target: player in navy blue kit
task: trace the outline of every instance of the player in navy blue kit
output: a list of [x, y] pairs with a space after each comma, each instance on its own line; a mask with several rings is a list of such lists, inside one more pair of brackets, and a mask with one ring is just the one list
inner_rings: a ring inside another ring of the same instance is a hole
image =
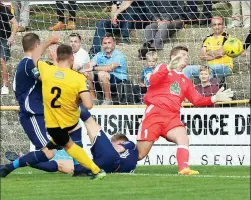
[[[88, 135], [92, 144], [91, 151], [93, 158], [94, 163], [104, 170], [107, 173], [127, 173], [131, 172], [136, 168], [138, 157], [138, 151], [135, 144], [129, 140], [125, 135], [121, 134], [116, 134], [112, 137], [110, 141], [105, 134], [102, 129], [95, 121], [92, 117], [89, 111], [82, 108], [81, 115], [80, 117], [83, 121], [86, 127]], [[90, 171], [79, 165], [75, 165], [74, 174], [73, 176], [78, 176], [87, 175]]]

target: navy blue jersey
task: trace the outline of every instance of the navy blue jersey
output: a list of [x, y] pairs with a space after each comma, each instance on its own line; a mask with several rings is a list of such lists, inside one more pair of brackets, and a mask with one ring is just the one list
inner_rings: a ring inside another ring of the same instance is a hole
[[31, 58], [25, 57], [20, 62], [17, 67], [15, 74], [13, 85], [13, 90], [14, 88], [16, 98], [19, 103], [20, 107], [20, 114], [21, 116], [26, 115], [43, 115], [44, 111], [43, 110], [42, 89], [42, 85], [41, 81], [38, 80], [39, 75], [40, 75]]
[[125, 148], [125, 151], [121, 153], [120, 152], [120, 156], [121, 160], [119, 169], [115, 172], [125, 173], [132, 172], [136, 167], [139, 153], [137, 147], [136, 149], [136, 145], [131, 141], [128, 141], [121, 144], [119, 144]]

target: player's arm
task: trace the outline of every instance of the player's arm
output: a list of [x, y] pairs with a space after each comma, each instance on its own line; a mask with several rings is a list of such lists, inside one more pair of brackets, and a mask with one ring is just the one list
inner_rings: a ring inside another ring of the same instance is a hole
[[159, 84], [163, 82], [163, 78], [165, 78], [168, 74], [169, 71], [168, 70], [166, 65], [164, 64], [157, 66], [154, 71], [151, 75], [149, 81], [149, 82], [151, 86]]
[[189, 87], [187, 91], [186, 97], [193, 105], [198, 106], [208, 106], [213, 104], [214, 103], [218, 102], [231, 101], [233, 96], [233, 91], [231, 91], [231, 89], [224, 90], [224, 87], [221, 88], [214, 96], [210, 97], [204, 97], [198, 93], [194, 86], [190, 80], [188, 80]]
[[54, 34], [52, 35], [45, 41], [40, 45], [37, 47], [32, 56], [33, 61], [35, 66], [38, 67], [38, 62], [42, 55], [50, 45], [55, 44], [57, 44], [58, 43], [60, 38], [59, 35], [54, 35]]
[[81, 75], [81, 78], [79, 80], [79, 88], [78, 93], [79, 91], [79, 96], [82, 102], [82, 105], [88, 110], [92, 108], [93, 106], [93, 101], [90, 93], [87, 87], [87, 80], [85, 76]]
[[125, 151], [125, 148], [119, 144], [113, 144], [113, 146], [117, 152], [122, 153]]

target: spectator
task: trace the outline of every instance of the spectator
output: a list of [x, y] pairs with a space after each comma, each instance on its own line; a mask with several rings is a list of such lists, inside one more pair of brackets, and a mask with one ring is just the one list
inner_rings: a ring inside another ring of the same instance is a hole
[[[50, 31], [56, 31], [63, 30], [66, 28], [68, 30], [75, 30], [76, 28], [76, 23], [75, 25], [76, 17], [76, 12], [77, 6], [76, 1], [68, 1], [69, 5], [67, 5], [67, 9], [65, 9], [66, 5], [65, 6], [64, 1], [56, 1], [56, 10], [58, 18], [58, 23], [55, 25], [49, 28]], [[70, 16], [68, 21], [68, 25], [65, 27], [65, 18], [64, 14], [65, 10], [68, 10]]]
[[201, 84], [195, 86], [196, 89], [202, 96], [206, 97], [215, 95], [218, 92], [220, 83], [219, 83], [218, 79], [214, 78], [210, 79], [210, 74], [211, 72], [209, 67], [207, 66], [201, 66], [200, 69], [199, 78], [201, 82]]
[[[232, 15], [233, 19], [232, 24], [227, 28], [241, 27], [243, 26], [245, 28], [250, 28], [250, 1], [230, 1], [230, 2], [232, 6]], [[241, 9], [242, 11], [242, 16], [241, 13]]]
[[140, 85], [135, 85], [133, 88], [133, 92], [135, 96], [134, 95], [135, 103], [142, 103], [142, 99], [144, 95], [147, 91], [147, 89], [149, 86], [150, 85], [149, 82], [150, 77], [157, 64], [157, 53], [152, 51], [151, 51], [146, 54], [146, 59], [147, 63], [145, 67], [144, 65], [143, 68], [141, 75], [141, 80], [139, 84]]
[[73, 69], [76, 71], [83, 71], [83, 69], [84, 65], [90, 62], [90, 58], [87, 51], [86, 51], [82, 48], [81, 47], [81, 36], [77, 33], [73, 33], [69, 35], [70, 46], [72, 47], [74, 58], [74, 64]]
[[143, 45], [141, 49], [139, 49], [139, 57], [145, 59], [145, 57], [146, 53], [150, 50], [159, 50], [163, 49], [164, 45], [163, 41], [169, 38], [179, 29], [183, 28], [184, 25], [181, 17], [181, 13], [183, 13], [184, 3], [183, 1], [151, 1], [152, 5], [149, 6], [150, 10], [152, 14], [152, 18], [151, 21], [156, 21], [146, 26], [144, 33], [144, 37], [146, 41]]
[[[1, 90], [1, 95], [5, 95], [9, 94], [8, 83], [8, 75], [6, 62], [9, 60], [10, 56], [10, 46], [14, 44], [14, 40], [18, 29], [18, 25], [16, 20], [14, 16], [10, 11], [10, 9], [6, 6], [4, 4], [0, 3], [0, 30], [0, 60], [2, 71], [2, 81], [3, 79]], [[11, 23], [12, 25], [12, 31], [11, 28]]]
[[[187, 8], [188, 18], [191, 20], [197, 20], [193, 22], [199, 23], [198, 22], [202, 25], [209, 25], [211, 23], [212, 13], [212, 1], [202, 1], [203, 7], [203, 9], [200, 17], [200, 12], [198, 12], [198, 10], [197, 1], [187, 1]], [[198, 20], [198, 19], [204, 19], [199, 21]]]
[[12, 5], [14, 9], [14, 11], [15, 17], [18, 22], [19, 27], [18, 28], [18, 32], [24, 32], [28, 28], [29, 22], [29, 16], [30, 12], [29, 1], [12, 1]]
[[[94, 84], [95, 82], [99, 82], [99, 84], [102, 88], [104, 92], [104, 100], [102, 105], [108, 105], [112, 104], [111, 96], [111, 92], [117, 92], [116, 88], [116, 84], [122, 83], [127, 80], [127, 61], [125, 55], [120, 51], [115, 48], [115, 39], [109, 36], [103, 37], [102, 45], [103, 51], [96, 54], [93, 58], [90, 63], [86, 65], [84, 69], [85, 73], [84, 74], [88, 76], [88, 81], [91, 94], [94, 100], [94, 104], [99, 104], [96, 95]], [[86, 72], [90, 72], [91, 70], [95, 72], [87, 74]]]
[[[129, 35], [130, 31], [135, 28], [144, 28], [147, 23], [141, 22], [133, 22], [133, 20], [142, 21], [146, 21], [147, 17], [144, 12], [148, 12], [146, 10], [145, 2], [143, 1], [131, 1], [127, 0], [129, 1], [116, 1], [112, 1], [111, 9], [111, 13], [110, 14], [111, 18], [110, 20], [106, 20], [98, 21], [96, 24], [96, 29], [95, 34], [93, 40], [92, 48], [90, 50], [89, 54], [92, 55], [97, 53], [101, 51], [101, 43], [102, 39], [106, 34], [106, 32], [110, 33], [114, 33], [119, 31], [121, 34], [122, 38], [123, 39], [119, 42], [125, 44], [130, 44]], [[122, 20], [123, 21], [118, 21], [118, 20]]]
[[250, 29], [248, 36], [247, 36], [243, 45], [243, 47], [244, 51], [242, 52], [241, 56], [245, 57], [246, 55], [246, 51], [250, 45], [251, 43], [251, 31]]
[[[211, 22], [213, 32], [214, 33], [208, 36], [207, 36], [203, 42], [202, 49], [201, 47], [200, 54], [200, 58], [203, 60], [207, 61], [211, 71], [211, 79], [213, 76], [221, 78], [224, 80], [225, 77], [231, 75], [232, 73], [233, 63], [233, 59], [224, 54], [223, 48], [224, 42], [228, 39], [229, 35], [223, 31], [223, 26], [224, 22], [222, 17], [218, 16], [215, 16], [217, 17], [212, 18], [212, 24]], [[191, 76], [198, 77], [199, 75], [199, 66], [193, 65], [189, 65], [183, 71], [184, 75], [190, 79], [193, 77]]]

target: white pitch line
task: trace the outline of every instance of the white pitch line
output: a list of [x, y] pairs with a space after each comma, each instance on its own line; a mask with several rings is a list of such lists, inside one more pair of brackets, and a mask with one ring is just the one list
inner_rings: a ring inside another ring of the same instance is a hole
[[[219, 175], [186, 175], [182, 176], [177, 174], [156, 174], [138, 173], [115, 173], [115, 175], [130, 176], [148, 176], [165, 177], [181, 177], [204, 178], [221, 178], [238, 179], [250, 179], [251, 177], [251, 176], [233, 176], [235, 175], [230, 176], [226, 175], [227, 176]], [[34, 173], [31, 171], [28, 171], [24, 172], [15, 172], [12, 174], [17, 174], [22, 175], [20, 174], [27, 175], [33, 175], [40, 174], [44, 174], [47, 172], [38, 172]]]
[[185, 177], [202, 178], [226, 178], [239, 179], [243, 178], [244, 179], [251, 178], [251, 176], [231, 176], [215, 175], [189, 175], [191, 176], [187, 175], [185, 175], [181, 176], [183, 175], [173, 174], [152, 174], [136, 173], [116, 173], [119, 175], [123, 175], [127, 176], [125, 175], [132, 176], [149, 176], [166, 177]]

